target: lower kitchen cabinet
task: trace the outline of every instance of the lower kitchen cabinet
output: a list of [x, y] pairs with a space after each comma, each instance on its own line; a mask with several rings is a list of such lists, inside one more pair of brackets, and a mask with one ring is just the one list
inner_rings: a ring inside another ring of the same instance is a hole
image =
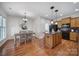
[[45, 34], [45, 41], [44, 39], [45, 43], [45, 47], [49, 48], [53, 48], [54, 47], [62, 42], [62, 38], [60, 33], [57, 33], [53, 34]]
[[75, 41], [77, 41], [77, 33], [75, 32], [70, 32], [70, 40]]
[[51, 35], [47, 35], [46, 33], [45, 42], [45, 46], [49, 47], [47, 48], [52, 48], [53, 44], [52, 46], [53, 43], [52, 42], [52, 36]]

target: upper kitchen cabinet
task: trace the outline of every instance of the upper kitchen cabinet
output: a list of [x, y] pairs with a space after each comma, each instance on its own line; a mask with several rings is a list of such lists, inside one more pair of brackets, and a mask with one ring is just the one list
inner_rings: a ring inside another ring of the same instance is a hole
[[76, 22], [75, 18], [72, 18], [71, 21], [71, 27], [76, 27]]
[[75, 19], [76, 23], [76, 27], [79, 27], [79, 17], [76, 17]]
[[71, 27], [79, 27], [79, 17], [73, 17], [75, 18], [68, 17], [66, 18], [61, 19], [63, 20], [56, 21], [58, 22], [58, 26], [62, 26], [64, 24], [70, 24]]
[[57, 21], [58, 25], [58, 27], [61, 27], [62, 23], [61, 19], [60, 21]]
[[66, 24], [70, 23], [71, 17], [66, 18], [62, 19], [62, 24]]
[[79, 17], [74, 17], [76, 18], [71, 18], [71, 27], [79, 27]]

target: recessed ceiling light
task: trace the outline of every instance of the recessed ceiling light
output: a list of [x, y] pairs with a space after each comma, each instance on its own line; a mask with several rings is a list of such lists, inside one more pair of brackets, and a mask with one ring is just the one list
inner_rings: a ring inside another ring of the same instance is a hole
[[55, 12], [58, 12], [58, 10], [55, 10]]
[[54, 6], [51, 6], [50, 9], [54, 9]]
[[79, 9], [75, 9], [75, 11], [79, 11]]
[[60, 14], [60, 16], [63, 16], [63, 14]]

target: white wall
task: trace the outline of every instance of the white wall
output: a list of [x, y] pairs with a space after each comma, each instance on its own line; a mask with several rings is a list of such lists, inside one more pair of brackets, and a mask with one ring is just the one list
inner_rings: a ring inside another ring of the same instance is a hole
[[[28, 19], [27, 26], [28, 29], [34, 31], [35, 32], [37, 37], [39, 38], [43, 38], [44, 34], [43, 34], [45, 31], [45, 24], [50, 22], [49, 21], [49, 20], [44, 19], [40, 17], [39, 17], [32, 19]], [[22, 18], [21, 17], [17, 17], [9, 16], [8, 19], [8, 39], [13, 39], [14, 38], [14, 34], [19, 32], [21, 30], [20, 25], [22, 22]]]
[[49, 25], [49, 20], [39, 17], [37, 18], [33, 21], [33, 30], [36, 34], [38, 38], [43, 38], [45, 30], [45, 24], [48, 23]]
[[0, 8], [0, 15], [4, 17], [7, 17], [6, 13], [5, 13], [1, 7]]
[[7, 33], [8, 31], [7, 36], [8, 34], [8, 39], [13, 39], [14, 34], [19, 32], [20, 30], [20, 26], [19, 28], [20, 25], [19, 24], [21, 23], [21, 19], [18, 17], [8, 16], [8, 25], [7, 29], [8, 27]]
[[[13, 16], [8, 16], [8, 39], [13, 39], [14, 38], [14, 34], [19, 33], [21, 29], [20, 26], [22, 23], [23, 22], [21, 17]], [[32, 30], [33, 25], [32, 27], [32, 21], [30, 20], [28, 20], [27, 24], [26, 24], [28, 29], [31, 30]]]

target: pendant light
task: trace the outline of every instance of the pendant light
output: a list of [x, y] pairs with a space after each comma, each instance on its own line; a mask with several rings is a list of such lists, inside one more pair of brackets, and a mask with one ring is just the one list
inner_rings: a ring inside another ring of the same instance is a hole
[[[54, 21], [52, 20], [49, 22], [52, 24], [54, 24]], [[54, 9], [54, 6], [51, 6], [50, 8], [51, 10]]]
[[[57, 19], [57, 15], [58, 10], [55, 10], [56, 16]], [[57, 25], [58, 24], [56, 19], [55, 25], [56, 24]]]
[[50, 23], [53, 24], [54, 24], [54, 21], [52, 19]]
[[[58, 10], [56, 9], [55, 11], [54, 8], [56, 7], [52, 6], [50, 8], [52, 11], [53, 9], [56, 14], [55, 16], [56, 16], [57, 19], [57, 14]], [[58, 24], [56, 19], [55, 23], [53, 20], [51, 20], [51, 24], [53, 24], [57, 25]]]

